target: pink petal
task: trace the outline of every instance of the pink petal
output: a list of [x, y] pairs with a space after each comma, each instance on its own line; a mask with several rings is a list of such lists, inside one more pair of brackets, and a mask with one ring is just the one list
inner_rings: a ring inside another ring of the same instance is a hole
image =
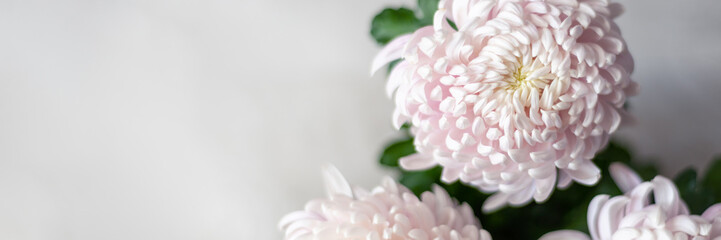
[[404, 61], [401, 62], [395, 66], [394, 70], [390, 72], [386, 86], [386, 93], [388, 97], [391, 97], [393, 93], [401, 84], [405, 82], [405, 81], [408, 76], [406, 73], [406, 69], [409, 65]]
[[534, 195], [534, 200], [537, 202], [542, 202], [546, 200], [550, 195], [553, 191], [556, 180], [557, 174], [555, 173], [555, 169], [554, 167], [554, 172], [549, 178], [538, 180], [536, 180], [536, 191]]
[[441, 180], [446, 183], [450, 183], [454, 182], [459, 179], [461, 173], [463, 169], [462, 167], [444, 167], [443, 170], [442, 177], [441, 175]]
[[689, 214], [686, 212], [682, 212], [682, 202], [675, 184], [668, 179], [661, 176], [656, 176], [652, 181], [654, 188], [654, 197], [656, 204], [662, 208], [665, 212], [668, 217], [672, 217], [681, 214]]
[[587, 212], [587, 222], [589, 229], [589, 231], [593, 239], [600, 239], [598, 232], [598, 216], [601, 209], [604, 204], [608, 201], [609, 197], [608, 195], [598, 195], [592, 199], [592, 200], [589, 204]]
[[642, 179], [632, 170], [624, 164], [615, 162], [610, 165], [609, 170], [612, 178], [616, 184], [622, 192], [627, 193], [634, 189], [638, 185], [642, 182]]
[[556, 231], [545, 234], [538, 239], [540, 240], [591, 240], [587, 234], [578, 231], [572, 230], [558, 230], [560, 231]]
[[453, 21], [458, 25], [456, 26], [460, 29], [464, 27], [465, 25], [467, 15], [467, 11], [469, 7], [469, 0], [455, 0], [454, 2], [453, 0], [452, 11]]
[[417, 51], [417, 46], [421, 40], [425, 37], [433, 36], [434, 32], [433, 26], [427, 26], [419, 29], [414, 32], [411, 37], [406, 44], [405, 47], [402, 52], [402, 56], [407, 56], [413, 54], [413, 51]]
[[715, 204], [705, 210], [702, 215], [703, 218], [709, 221], [713, 221], [715, 219], [719, 217], [721, 217], [721, 203], [716, 203], [718, 204]]
[[613, 239], [649, 239], [647, 238], [639, 238], [642, 234], [642, 232], [637, 229], [633, 228], [624, 228], [626, 229], [621, 229], [617, 231], [613, 234]]
[[598, 232], [600, 239], [604, 240], [611, 239], [613, 233], [618, 229], [618, 225], [623, 217], [623, 209], [628, 201], [627, 197], [619, 196], [610, 199], [604, 204], [599, 213], [598, 222]]
[[629, 213], [625, 216], [624, 217], [619, 224], [619, 228], [633, 228], [635, 227], [640, 223], [647, 218], [649, 214], [647, 212], [641, 211], [637, 211], [639, 212], [635, 212]]
[[712, 222], [712, 226], [710, 232], [709, 231], [709, 236], [714, 237], [713, 240], [718, 240], [721, 235], [721, 220], [717, 220]]
[[324, 219], [320, 216], [316, 214], [306, 211], [296, 211], [288, 214], [283, 217], [280, 221], [278, 225], [279, 230], [280, 229], [285, 229], [291, 224], [297, 221], [301, 220], [305, 220], [309, 219], [314, 220], [322, 220]]
[[560, 189], [564, 189], [568, 187], [569, 187], [572, 182], [572, 178], [563, 170], [558, 172], [559, 173], [557, 187]]
[[666, 227], [673, 232], [680, 231], [688, 234], [695, 237], [699, 232], [699, 226], [688, 216], [684, 215], [680, 215], [671, 219], [666, 222]]
[[429, 156], [425, 156], [416, 153], [409, 156], [404, 157], [399, 160], [400, 165], [403, 169], [410, 170], [423, 170], [428, 169], [436, 165], [435, 161]]
[[653, 188], [653, 184], [649, 182], [645, 182], [640, 184], [635, 188], [631, 192], [629, 196], [629, 204], [627, 204], [626, 211], [628, 213], [638, 211], [646, 207], [647, 203], [648, 205], [649, 198], [648, 196]]
[[401, 59], [405, 45], [408, 43], [412, 36], [412, 34], [406, 34], [397, 37], [386, 45], [376, 56], [372, 61], [371, 74], [372, 75], [385, 65], [397, 59]]
[[485, 200], [482, 207], [484, 212], [488, 213], [499, 209], [507, 204], [507, 200], [509, 196], [507, 194], [500, 192], [494, 194]]
[[576, 181], [582, 184], [587, 185], [593, 185], [597, 183], [600, 178], [600, 170], [594, 163], [590, 162], [585, 162], [587, 163], [580, 164], [577, 169], [567, 169], [566, 171], [570, 176], [572, 178]]

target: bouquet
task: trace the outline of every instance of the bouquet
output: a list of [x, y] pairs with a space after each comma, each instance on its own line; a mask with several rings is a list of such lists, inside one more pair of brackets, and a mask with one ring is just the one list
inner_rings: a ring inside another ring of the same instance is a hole
[[611, 140], [611, 135], [630, 118], [627, 98], [637, 94], [638, 86], [631, 78], [635, 63], [614, 19], [624, 11], [620, 4], [605, 0], [419, 0], [416, 9], [388, 8], [376, 15], [371, 24], [371, 35], [383, 47], [371, 64], [372, 74], [388, 68], [387, 94], [396, 102], [391, 122], [404, 135], [384, 148], [379, 164], [398, 170], [399, 179], [383, 178], [380, 186], [370, 189], [351, 186], [338, 169], [327, 165], [323, 171], [328, 197], [310, 201], [303, 210], [287, 214], [278, 225], [288, 239], [565, 239], [698, 239], [721, 240], [721, 158], [717, 160], [699, 177], [694, 169], [685, 170], [673, 179], [658, 175], [654, 164], [640, 164], [624, 146]]

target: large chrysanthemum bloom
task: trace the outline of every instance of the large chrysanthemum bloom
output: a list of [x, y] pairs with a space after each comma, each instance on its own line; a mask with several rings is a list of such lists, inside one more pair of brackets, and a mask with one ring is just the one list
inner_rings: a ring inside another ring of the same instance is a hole
[[285, 239], [331, 240], [342, 239], [375, 240], [385, 239], [392, 240], [421, 239], [462, 240], [491, 240], [489, 233], [482, 229], [471, 208], [465, 203], [461, 205], [456, 204], [442, 188], [436, 186], [433, 192], [424, 192], [420, 199], [407, 189], [390, 178], [384, 179], [382, 185], [370, 191], [359, 188], [352, 188], [335, 168], [329, 167], [324, 172], [328, 197], [310, 201], [303, 210], [288, 214], [280, 222], [279, 226], [285, 233]]
[[[651, 181], [642, 183], [637, 175], [625, 166], [616, 163], [611, 169], [614, 179], [622, 190], [627, 191], [624, 195], [611, 198], [607, 195], [596, 196], [589, 205], [587, 217], [588, 225], [591, 236], [577, 231], [564, 230], [548, 233], [539, 240], [597, 240], [668, 239], [721, 240], [721, 203], [711, 206], [701, 216], [690, 215], [687, 207], [680, 197], [676, 186], [668, 179], [658, 176]], [[651, 192], [653, 197], [651, 202]]]
[[[411, 124], [418, 153], [401, 160], [401, 167], [411, 170], [423, 169], [438, 165], [444, 166], [443, 180], [449, 182], [458, 180], [477, 186], [484, 191], [497, 193], [484, 203], [484, 210], [492, 210], [507, 204], [522, 205], [534, 198], [538, 203], [547, 199], [557, 183], [561, 188], [574, 181], [588, 185], [596, 184], [601, 172], [590, 159], [607, 143], [610, 133], [616, 131], [624, 114], [623, 107], [627, 97], [635, 93], [637, 86], [629, 77], [633, 69], [633, 62], [613, 18], [620, 13], [620, 6], [605, 0], [441, 0], [432, 26], [424, 27], [411, 34], [398, 37], [387, 45], [374, 60], [372, 72], [395, 59], [403, 59], [390, 73], [387, 88], [389, 94], [395, 93], [394, 125], [399, 126], [406, 122]], [[454, 21], [458, 30], [450, 26], [446, 20]]]

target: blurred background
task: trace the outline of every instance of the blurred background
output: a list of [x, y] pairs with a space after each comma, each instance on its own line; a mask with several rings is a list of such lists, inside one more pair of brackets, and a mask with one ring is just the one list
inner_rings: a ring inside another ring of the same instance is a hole
[[[0, 11], [0, 239], [280, 239], [276, 224], [284, 213], [300, 209], [308, 199], [323, 196], [319, 166], [327, 162], [337, 165], [351, 182], [368, 188], [377, 184], [385, 173], [376, 162], [381, 147], [396, 135], [389, 122], [393, 103], [384, 95], [384, 75], [369, 76], [370, 60], [379, 49], [368, 34], [371, 17], [386, 6], [414, 6], [414, 0], [310, 0], [112, 1], [67, 0], [63, 1], [1, 0]], [[688, 166], [704, 167], [715, 154], [721, 153], [721, 27], [721, 0], [668, 1], [627, 0], [625, 14], [618, 20], [636, 61], [635, 80], [641, 84], [641, 94], [630, 101], [638, 125], [624, 128], [616, 135], [645, 160], [660, 162], [664, 174], [673, 174]]]

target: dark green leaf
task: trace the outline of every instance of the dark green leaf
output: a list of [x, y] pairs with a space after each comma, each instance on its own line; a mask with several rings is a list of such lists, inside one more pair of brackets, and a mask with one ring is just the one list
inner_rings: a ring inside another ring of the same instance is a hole
[[411, 190], [414, 194], [419, 195], [424, 192], [431, 190], [432, 185], [437, 182], [440, 177], [442, 172], [442, 168], [436, 167], [431, 169], [423, 171], [419, 171], [405, 172], [401, 175], [399, 182]]
[[721, 188], [721, 157], [717, 157], [710, 165], [706, 173], [703, 181], [703, 185], [707, 187], [714, 188]]
[[695, 170], [690, 168], [685, 170], [680, 173], [675, 177], [674, 182], [678, 189], [681, 197], [686, 202], [692, 213], [696, 213], [700, 208], [704, 207], [705, 203], [704, 204], [705, 198], [700, 192], [701, 190], [697, 183], [697, 174]]
[[386, 44], [394, 38], [403, 34], [410, 33], [419, 28], [420, 24], [419, 20], [416, 18], [415, 14], [412, 10], [405, 8], [391, 9], [387, 8], [374, 17], [372, 21], [370, 33], [377, 42], [381, 44]]
[[633, 163], [634, 162], [628, 164], [639, 174], [639, 175], [644, 181], [648, 181], [652, 180], [655, 176], [659, 175], [658, 168], [653, 164], [645, 164]]
[[452, 28], [457, 31], [458, 31], [458, 28], [456, 24], [454, 24], [456, 23], [450, 20], [451, 19], [446, 19], [446, 20], [451, 27]]
[[705, 174], [704, 179], [702, 182], [703, 186], [711, 192], [715, 197], [715, 202], [721, 202], [721, 156], [717, 156], [713, 162], [710, 165], [708, 169]]
[[602, 169], [606, 169], [610, 163], [615, 162], [629, 163], [631, 160], [631, 156], [628, 150], [618, 144], [611, 142], [604, 150], [598, 153], [594, 159], [594, 163], [596, 163]]
[[381, 155], [380, 160], [380, 164], [387, 166], [395, 167], [399, 166], [398, 164], [399, 158], [409, 155], [415, 152], [415, 149], [413, 143], [413, 139], [406, 139], [393, 143], [386, 148]]
[[675, 177], [674, 182], [678, 188], [680, 194], [685, 200], [685, 196], [688, 196], [693, 193], [697, 191], [697, 172], [693, 169], [687, 169], [682, 172]]

